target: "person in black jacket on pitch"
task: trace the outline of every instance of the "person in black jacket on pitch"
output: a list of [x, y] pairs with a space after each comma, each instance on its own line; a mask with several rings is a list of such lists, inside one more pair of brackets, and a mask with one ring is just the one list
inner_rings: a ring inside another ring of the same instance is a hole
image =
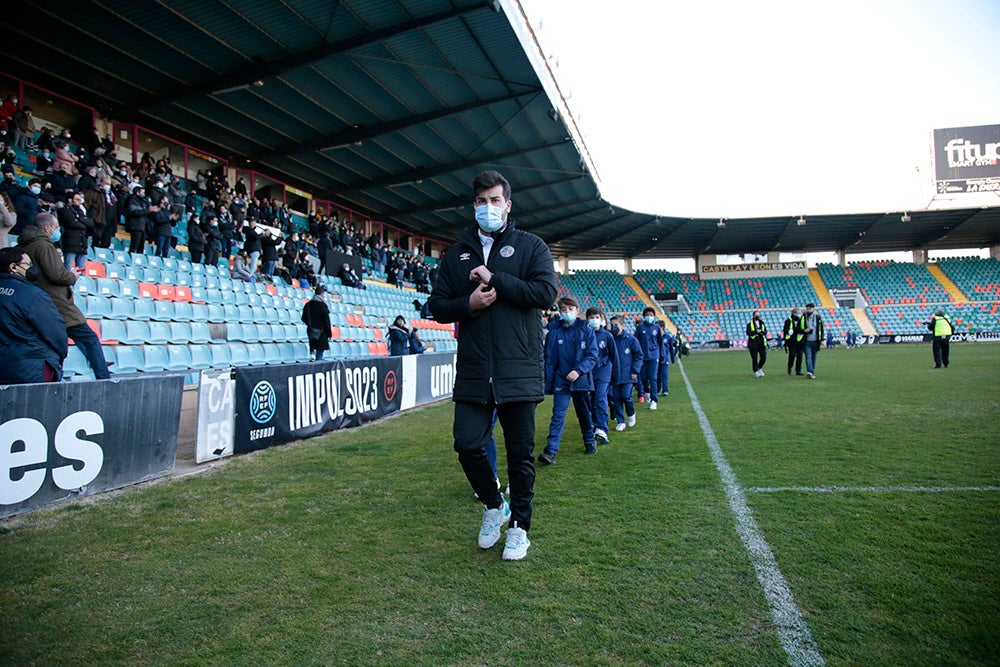
[[[481, 548], [490, 548], [499, 540], [502, 525], [509, 520], [503, 560], [521, 560], [530, 545], [527, 533], [530, 528], [535, 474], [534, 459], [535, 409], [544, 396], [543, 330], [540, 311], [551, 306], [557, 295], [556, 277], [550, 252], [541, 238], [516, 228], [510, 217], [512, 188], [503, 176], [493, 170], [480, 173], [473, 181], [476, 226], [467, 229], [445, 253], [428, 303], [438, 323], [458, 322], [457, 372], [454, 387], [454, 447], [468, 480], [485, 507], [478, 543]], [[494, 410], [498, 413], [505, 437], [510, 493], [509, 505], [500, 491], [485, 450], [491, 435]]]

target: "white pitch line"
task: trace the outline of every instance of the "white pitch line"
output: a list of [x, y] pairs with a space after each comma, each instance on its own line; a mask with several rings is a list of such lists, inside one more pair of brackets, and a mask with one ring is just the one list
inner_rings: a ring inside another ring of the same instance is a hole
[[821, 486], [819, 487], [749, 487], [744, 490], [748, 493], [776, 493], [789, 492], [812, 493], [940, 493], [963, 492], [1000, 492], [1000, 486], [978, 486], [956, 487], [926, 486]]
[[721, 477], [724, 489], [736, 522], [736, 530], [748, 551], [759, 582], [762, 587], [778, 632], [778, 637], [792, 667], [826, 665], [798, 608], [788, 584], [781, 572], [774, 556], [748, 505], [745, 494], [727, 460], [705, 414], [700, 405], [683, 365], [679, 360], [680, 370], [714, 462]]

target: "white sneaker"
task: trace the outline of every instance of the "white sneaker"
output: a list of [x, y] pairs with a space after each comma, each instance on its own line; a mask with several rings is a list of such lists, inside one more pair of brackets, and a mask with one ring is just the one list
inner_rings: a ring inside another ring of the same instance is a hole
[[484, 511], [481, 528], [478, 539], [478, 544], [481, 549], [488, 549], [495, 545], [499, 540], [501, 536], [501, 527], [509, 521], [511, 514], [508, 501], [504, 500], [499, 508], [493, 509], [484, 508]]
[[652, 410], [657, 410], [658, 405], [656, 401], [651, 401], [649, 405], [649, 409]]
[[615, 429], [617, 431], [624, 431], [626, 428], [626, 423], [622, 422], [618, 423]]
[[763, 370], [759, 370], [758, 373], [759, 373], [759, 377], [765, 377], [765, 374]]
[[520, 560], [524, 558], [530, 545], [530, 541], [526, 531], [513, 525], [507, 531], [505, 547], [502, 556], [502, 560]]
[[629, 427], [635, 427], [636, 425], [636, 415], [632, 415], [627, 417], [627, 423]]

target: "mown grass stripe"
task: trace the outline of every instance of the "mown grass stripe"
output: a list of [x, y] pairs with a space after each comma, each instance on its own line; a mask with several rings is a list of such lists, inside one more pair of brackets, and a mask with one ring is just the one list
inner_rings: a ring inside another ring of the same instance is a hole
[[679, 359], [679, 366], [694, 410], [697, 416], [713, 460], [720, 475], [729, 504], [735, 518], [737, 532], [748, 551], [759, 582], [763, 590], [778, 632], [779, 639], [791, 666], [805, 666], [826, 665], [824, 661], [771, 550], [748, 505], [745, 494], [725, 456], [710, 424], [699, 402], [682, 363]]
[[788, 492], [811, 493], [941, 493], [964, 492], [1000, 492], [1000, 486], [957, 486], [953, 487], [931, 486], [821, 486], [819, 487], [749, 487], [743, 490], [747, 493], [777, 493]]

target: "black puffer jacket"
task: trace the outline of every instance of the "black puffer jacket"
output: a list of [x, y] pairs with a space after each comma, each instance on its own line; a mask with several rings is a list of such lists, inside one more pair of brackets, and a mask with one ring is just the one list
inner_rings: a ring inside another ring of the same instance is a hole
[[87, 252], [87, 241], [94, 228], [94, 222], [87, 212], [76, 206], [69, 204], [58, 210], [57, 216], [59, 223], [63, 228], [61, 246], [64, 253], [73, 253], [82, 254]]
[[493, 274], [492, 287], [496, 289], [498, 299], [489, 307], [474, 314], [469, 307], [469, 296], [479, 285], [468, 280], [471, 270], [483, 264], [482, 247], [476, 226], [466, 230], [444, 255], [428, 304], [437, 322], [458, 322], [457, 373], [453, 395], [455, 401], [488, 404], [491, 393], [497, 403], [524, 401], [541, 402], [544, 397], [543, 327], [540, 310], [550, 307], [558, 294], [552, 256], [544, 242], [533, 234], [516, 229], [511, 219], [506, 228], [495, 238], [486, 266]]

